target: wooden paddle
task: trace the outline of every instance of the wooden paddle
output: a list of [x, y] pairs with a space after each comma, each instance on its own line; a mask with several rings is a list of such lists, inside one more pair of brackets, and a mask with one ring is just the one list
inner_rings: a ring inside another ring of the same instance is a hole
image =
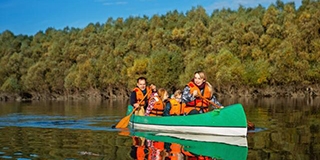
[[[198, 95], [200, 98], [206, 101], [211, 104], [217, 108], [224, 108], [207, 99], [200, 95]], [[255, 128], [255, 127], [254, 123], [253, 123], [248, 120], [247, 121], [247, 129], [250, 130], [254, 130]]]
[[211, 104], [212, 105], [217, 108], [225, 108], [221, 106], [220, 106], [209, 100], [205, 98], [201, 95], [199, 95], [197, 96]]
[[[132, 115], [137, 109], [141, 107], [141, 106], [134, 108], [130, 114], [121, 119], [115, 127], [116, 128], [126, 128], [128, 126], [130, 119]], [[144, 100], [147, 96], [148, 95], [148, 91], [146, 94], [138, 103], [140, 105]]]

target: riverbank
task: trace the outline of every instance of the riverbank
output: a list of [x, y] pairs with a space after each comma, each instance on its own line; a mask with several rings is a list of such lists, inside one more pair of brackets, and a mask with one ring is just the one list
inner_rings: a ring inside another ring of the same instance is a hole
[[[280, 86], [268, 86], [259, 88], [251, 87], [237, 87], [233, 86], [225, 87], [215, 88], [215, 94], [218, 98], [237, 97], [286, 97], [299, 98], [308, 97], [312, 98], [315, 97], [320, 96], [320, 85], [317, 84], [313, 85], [302, 85]], [[66, 94], [51, 93], [49, 95], [48, 93], [44, 94], [38, 93], [0, 93], [0, 101], [30, 101], [51, 100], [64, 101], [69, 100], [73, 101], [82, 100], [92, 100], [97, 101], [110, 100], [114, 99], [117, 100], [121, 99], [125, 100], [129, 98], [130, 91], [127, 92], [127, 94], [123, 94], [123, 92], [106, 92], [98, 90], [91, 90], [80, 93]]]

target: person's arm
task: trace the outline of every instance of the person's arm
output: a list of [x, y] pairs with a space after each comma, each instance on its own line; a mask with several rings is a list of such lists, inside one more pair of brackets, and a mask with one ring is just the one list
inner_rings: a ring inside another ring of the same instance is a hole
[[136, 99], [136, 92], [132, 91], [130, 97], [130, 103], [133, 107], [136, 102], [137, 104]]
[[187, 103], [195, 100], [196, 98], [191, 94], [190, 93], [190, 88], [187, 86], [186, 86], [183, 91], [181, 98], [181, 99], [183, 103]]
[[153, 92], [153, 91], [150, 93], [148, 93], [150, 98], [145, 98], [145, 103], [144, 108], [146, 109], [149, 105], [149, 99], [151, 99], [153, 97], [157, 96], [157, 92]]
[[155, 98], [157, 97], [152, 97], [150, 100], [150, 104], [149, 102], [148, 105], [145, 111], [145, 116], [149, 116], [150, 112], [151, 112], [156, 101], [156, 99]]
[[213, 95], [211, 99], [212, 102], [221, 107], [223, 107], [223, 105], [218, 101], [214, 95]]
[[153, 93], [157, 92], [157, 90], [156, 85], [152, 84], [150, 84], [150, 88], [152, 92]]
[[[136, 93], [137, 92], [133, 91], [130, 96], [130, 105], [131, 105], [135, 108], [139, 107], [141, 102], [137, 101]], [[147, 100], [146, 97], [145, 100]]]

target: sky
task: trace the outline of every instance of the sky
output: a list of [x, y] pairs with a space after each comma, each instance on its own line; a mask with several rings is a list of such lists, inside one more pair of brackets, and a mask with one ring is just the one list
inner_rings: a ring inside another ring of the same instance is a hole
[[[44, 31], [50, 27], [57, 29], [63, 29], [66, 27], [84, 28], [90, 23], [97, 23], [104, 24], [108, 18], [116, 19], [120, 17], [125, 19], [131, 16], [134, 17], [141, 17], [145, 15], [151, 17], [154, 15], [163, 15], [170, 11], [176, 10], [183, 13], [190, 11], [193, 7], [202, 6], [210, 16], [213, 10], [225, 8], [229, 8], [235, 10], [241, 5], [247, 8], [250, 7], [256, 7], [260, 4], [266, 8], [271, 4], [276, 2], [276, 0], [0, 0], [0, 33], [8, 30], [12, 32], [16, 35], [22, 34], [25, 35], [34, 35], [40, 31]], [[280, 0], [285, 3], [290, 2], [294, 2], [297, 8], [301, 5], [301, 0]]]

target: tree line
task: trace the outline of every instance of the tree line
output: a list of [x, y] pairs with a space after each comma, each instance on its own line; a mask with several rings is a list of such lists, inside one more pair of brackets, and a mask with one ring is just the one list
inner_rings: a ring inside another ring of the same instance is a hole
[[246, 8], [240, 5], [237, 10], [225, 9], [214, 10], [210, 15], [202, 6], [193, 7], [185, 13], [174, 10], [162, 15], [122, 18], [109, 18], [104, 24], [96, 23], [91, 23], [82, 29], [66, 27], [60, 30], [48, 28], [33, 35], [14, 35], [9, 29], [0, 34], [0, 93], [28, 93], [32, 95], [41, 94], [45, 95], [56, 94], [66, 95], [98, 90], [110, 96], [127, 96], [136, 83], [136, 79], [140, 76], [146, 76], [149, 82], [171, 90], [183, 87], [192, 77], [195, 71], [202, 70], [208, 75], [207, 79], [216, 89], [232, 86], [248, 86], [255, 87], [308, 84], [320, 84], [320, 0], [302, 0], [301, 6], [297, 9], [294, 2], [284, 3], [278, 0], [266, 8], [260, 5], [254, 8]]

